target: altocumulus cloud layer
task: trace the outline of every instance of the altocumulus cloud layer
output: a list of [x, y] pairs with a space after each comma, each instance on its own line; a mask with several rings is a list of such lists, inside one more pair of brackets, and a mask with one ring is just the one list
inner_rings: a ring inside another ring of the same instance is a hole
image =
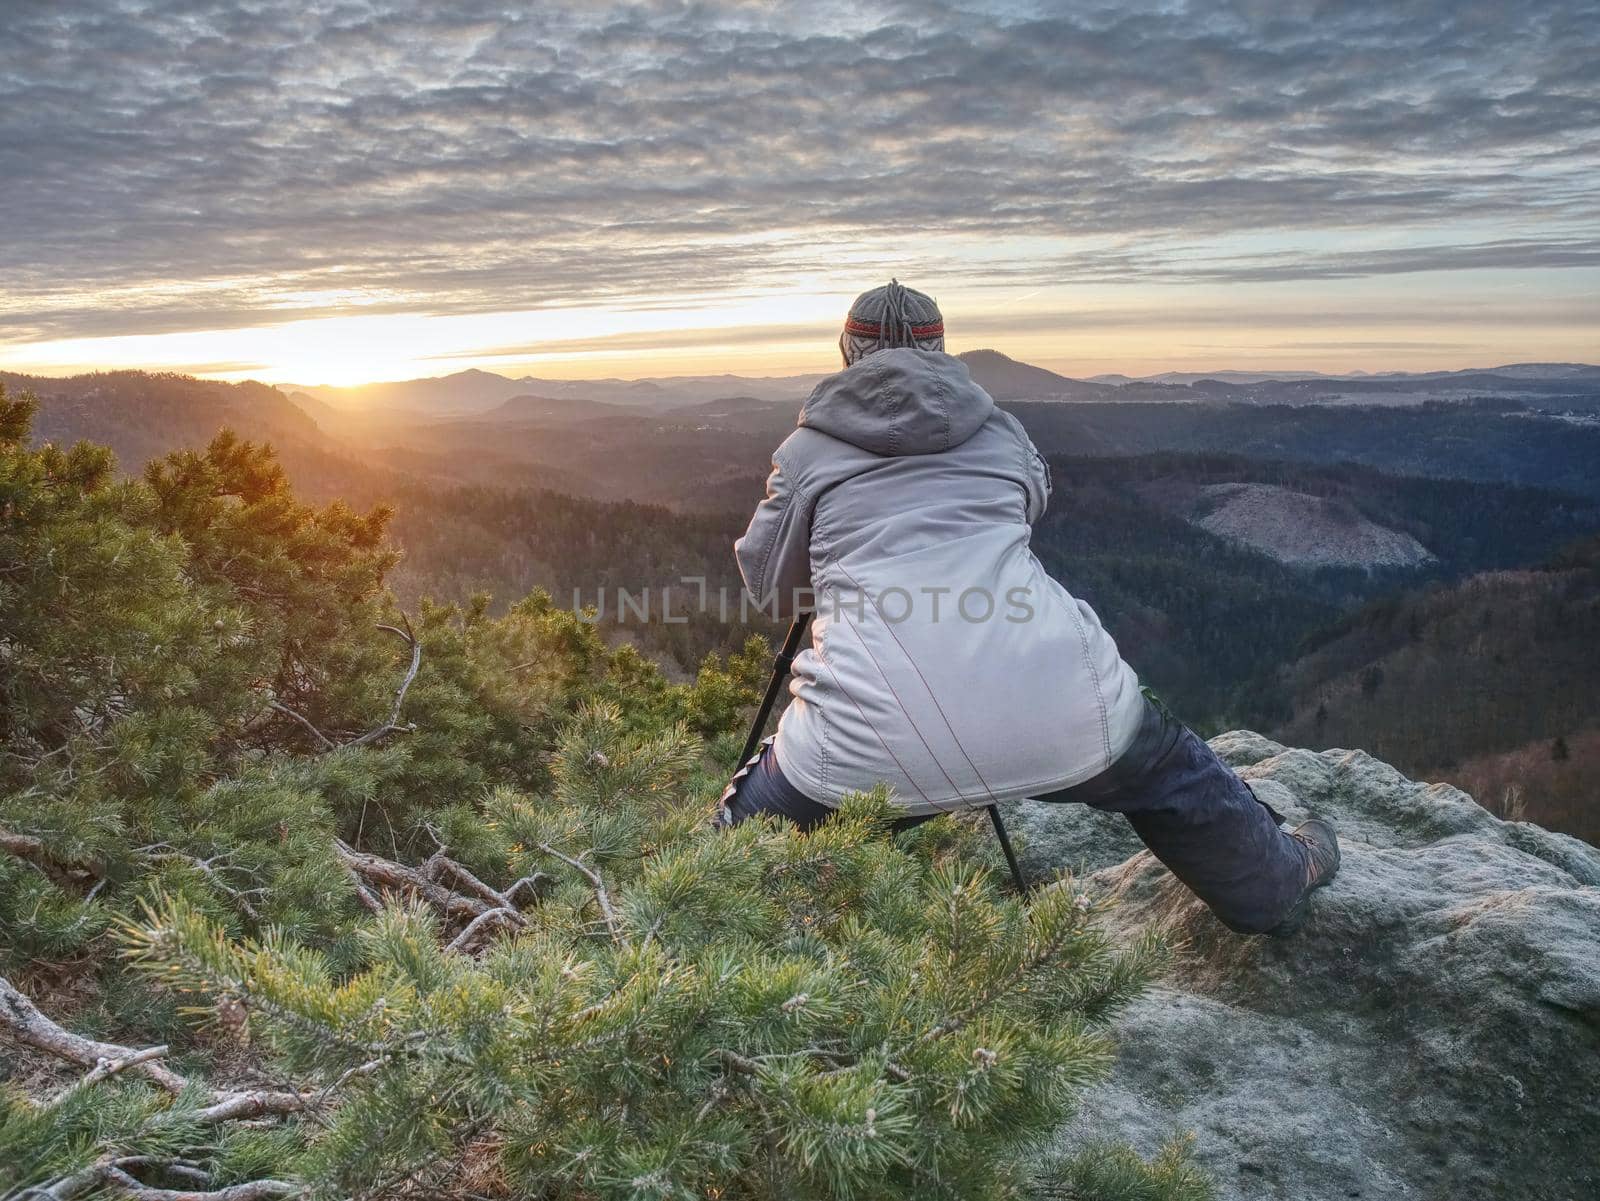
[[[1054, 238], [1053, 249], [986, 265], [1012, 283], [1049, 280], [1284, 280], [1466, 268], [1577, 267], [1600, 264], [1600, 4], [1544, 2], [953, 5], [945, 3], [643, 3], [624, 7], [389, 0], [225, 4], [194, 0], [4, 0], [0, 103], [0, 338], [22, 340], [261, 323], [339, 310], [463, 312], [680, 295], [817, 272], [840, 250], [919, 233], [955, 263], [958, 245]], [[1340, 243], [1379, 226], [1408, 232], [1391, 249]]]

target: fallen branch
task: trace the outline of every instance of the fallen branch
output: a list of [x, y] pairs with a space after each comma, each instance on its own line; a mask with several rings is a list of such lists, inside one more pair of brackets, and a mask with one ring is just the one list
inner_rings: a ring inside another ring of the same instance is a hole
[[446, 952], [464, 952], [470, 948], [474, 941], [492, 925], [526, 925], [520, 914], [508, 909], [498, 908], [482, 914], [472, 920], [446, 947]]
[[22, 1193], [21, 1197], [43, 1201], [70, 1201], [89, 1192], [107, 1188], [119, 1195], [142, 1201], [262, 1201], [290, 1196], [302, 1192], [301, 1186], [284, 1181], [269, 1179], [257, 1180], [213, 1190], [176, 1190], [153, 1187], [145, 1184], [125, 1170], [125, 1166], [160, 1166], [147, 1163], [146, 1157], [130, 1157], [100, 1163], [52, 1183]]
[[[191, 1086], [190, 1080], [158, 1062], [165, 1048], [138, 1049], [89, 1039], [64, 1029], [45, 1015], [4, 977], [0, 977], [0, 1027], [8, 1031], [17, 1042], [90, 1070], [77, 1087], [96, 1082], [123, 1070], [138, 1074], [175, 1096]], [[313, 1102], [315, 1094], [259, 1090], [235, 1093], [211, 1091], [212, 1103], [195, 1113], [197, 1120], [210, 1123], [303, 1111]]]
[[[93, 1071], [104, 1061], [133, 1059], [141, 1053], [136, 1049], [89, 1039], [69, 1032], [40, 1012], [29, 999], [4, 978], [0, 976], [0, 1023], [20, 1043]], [[126, 1066], [171, 1093], [178, 1094], [188, 1083], [185, 1078], [167, 1068], [152, 1057]]]
[[113, 1059], [103, 1058], [99, 1060], [94, 1069], [81, 1079], [75, 1087], [89, 1087], [124, 1071], [144, 1063], [164, 1058], [170, 1051], [169, 1045], [163, 1044], [142, 1049], [125, 1056]]
[[382, 914], [384, 906], [375, 894], [368, 888], [359, 874], [347, 862], [343, 865], [352, 882], [359, 901], [373, 915]]
[[530, 900], [537, 897], [539, 885], [550, 881], [551, 877], [542, 872], [536, 872], [521, 878], [504, 890], [504, 894], [520, 910], [522, 903], [516, 898], [526, 889], [529, 895]]
[[419, 896], [448, 917], [468, 922], [498, 907], [454, 891], [430, 879], [420, 870], [367, 852], [357, 851], [341, 839], [334, 838], [334, 849], [342, 864], [362, 882], [395, 891]]

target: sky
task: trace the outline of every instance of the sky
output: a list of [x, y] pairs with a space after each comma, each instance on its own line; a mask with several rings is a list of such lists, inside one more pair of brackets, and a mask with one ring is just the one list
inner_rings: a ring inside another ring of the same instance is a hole
[[0, 369], [50, 375], [129, 366], [279, 382], [348, 384], [478, 369], [561, 378], [833, 370], [838, 326], [853, 294], [895, 276], [940, 300], [952, 351], [987, 346], [1072, 375], [1218, 369], [1430, 370], [1519, 361], [1600, 361], [1600, 2], [1146, 3], [740, 2], [520, 4], [454, 0], [0, 0]]

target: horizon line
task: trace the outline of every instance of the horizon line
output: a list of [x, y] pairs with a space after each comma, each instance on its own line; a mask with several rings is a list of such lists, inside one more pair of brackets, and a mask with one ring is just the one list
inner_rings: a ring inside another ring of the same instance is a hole
[[[202, 381], [235, 384], [254, 383], [286, 392], [309, 389], [348, 392], [392, 385], [445, 380], [464, 375], [485, 375], [513, 383], [529, 380], [570, 384], [633, 383], [705, 380], [722, 378], [769, 381], [826, 377], [840, 369], [756, 373], [739, 371], [666, 373], [615, 376], [510, 374], [475, 365], [436, 375], [420, 375], [374, 378], [351, 384], [296, 381], [277, 382], [245, 374], [251, 369], [232, 364], [201, 364], [186, 368], [179, 366], [96, 366], [86, 370], [49, 373], [10, 370], [0, 365], [0, 374], [43, 380], [68, 380], [86, 376], [130, 373], [178, 376]], [[1306, 367], [1231, 366], [1201, 369], [1174, 367], [1133, 374], [1122, 369], [1075, 376], [1047, 363], [1063, 361], [1022, 359], [990, 347], [975, 347], [952, 353], [956, 357], [979, 353], [993, 353], [1021, 366], [1044, 370], [1073, 382], [1094, 383], [1116, 375], [1130, 382], [1147, 382], [1165, 375], [1195, 376], [1200, 379], [1242, 374], [1272, 377], [1309, 376], [1333, 380], [1360, 377], [1491, 373], [1513, 367], [1542, 366], [1600, 369], [1600, 364], [1576, 360], [1520, 359], [1489, 364], [1419, 369], [1373, 367], [1334, 372]]]

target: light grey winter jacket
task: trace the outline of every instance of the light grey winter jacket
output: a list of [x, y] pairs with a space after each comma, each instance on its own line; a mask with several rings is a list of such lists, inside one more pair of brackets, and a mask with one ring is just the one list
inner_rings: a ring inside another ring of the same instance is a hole
[[797, 657], [776, 744], [782, 772], [806, 795], [825, 804], [885, 781], [909, 813], [924, 813], [1038, 794], [1081, 782], [1106, 768], [1131, 743], [1142, 711], [1137, 679], [1090, 608], [1049, 577], [1029, 549], [1030, 526], [1044, 513], [1050, 493], [1047, 468], [1019, 423], [972, 380], [963, 361], [942, 353], [899, 348], [871, 354], [819, 384], [802, 407], [797, 430], [775, 451], [767, 495], [735, 548], [747, 590], [784, 615], [813, 606], [812, 645]]

